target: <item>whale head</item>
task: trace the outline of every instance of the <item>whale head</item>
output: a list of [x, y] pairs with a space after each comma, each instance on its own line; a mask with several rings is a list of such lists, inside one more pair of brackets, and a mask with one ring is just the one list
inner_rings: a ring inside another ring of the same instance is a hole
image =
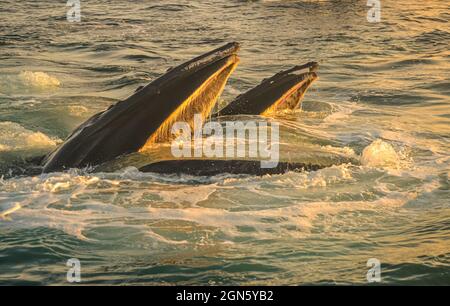
[[239, 49], [239, 43], [231, 43], [193, 59], [175, 68], [169, 70], [165, 74], [144, 87], [140, 88], [128, 98], [93, 116], [81, 125], [54, 151], [43, 160], [43, 172], [49, 172], [72, 168], [78, 168], [96, 165], [114, 159], [118, 156], [143, 150], [155, 143], [168, 141], [171, 136], [171, 127], [174, 122], [180, 121], [191, 122], [195, 113], [200, 113], [204, 117], [208, 116], [220, 96], [229, 77], [239, 63], [237, 53]]
[[280, 72], [270, 78], [264, 80], [256, 87], [239, 96], [233, 101], [217, 113], [221, 116], [236, 115], [259, 115], [268, 116], [277, 111], [284, 110], [293, 110], [299, 107], [304, 96], [310, 86], [318, 77], [317, 75], [318, 63], [311, 62], [304, 65], [294, 67], [288, 70]]

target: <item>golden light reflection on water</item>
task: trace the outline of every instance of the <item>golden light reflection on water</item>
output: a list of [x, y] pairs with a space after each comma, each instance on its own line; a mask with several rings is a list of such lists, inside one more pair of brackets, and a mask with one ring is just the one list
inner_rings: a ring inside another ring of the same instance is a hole
[[[4, 1], [0, 31], [0, 121], [5, 122], [5, 135], [19, 132], [25, 135], [45, 134], [50, 139], [63, 139], [77, 124], [165, 72], [170, 67], [228, 41], [242, 41], [242, 63], [230, 78], [222, 99], [227, 102], [279, 71], [313, 59], [321, 64], [320, 77], [305, 97], [302, 111], [281, 116], [289, 130], [283, 153], [289, 158], [303, 157], [302, 146], [329, 154], [333, 150], [359, 154], [377, 138], [388, 142], [401, 157], [400, 167], [383, 169], [352, 165], [341, 165], [309, 173], [289, 173], [281, 176], [196, 178], [188, 177], [160, 177], [127, 169], [116, 172], [90, 174], [80, 171], [0, 180], [1, 210], [21, 206], [9, 216], [11, 221], [0, 221], [2, 255], [0, 283], [13, 279], [54, 285], [58, 280], [48, 278], [49, 271], [66, 275], [60, 258], [78, 256], [95, 263], [85, 267], [93, 283], [214, 284], [295, 284], [327, 282], [366, 284], [367, 260], [372, 257], [381, 260], [383, 276], [387, 284], [449, 284], [442, 276], [448, 275], [449, 199], [450, 54], [449, 9], [447, 1], [383, 1], [381, 23], [368, 24], [366, 1], [256, 1], [233, 3], [212, 0], [199, 3], [172, 1], [156, 6], [143, 2], [135, 3], [90, 1], [84, 8], [82, 24], [65, 23], [64, 2], [60, 6], [52, 1], [40, 1], [31, 8], [26, 2]], [[59, 81], [61, 86], [38, 91], [23, 84], [19, 76], [22, 71], [43, 72]], [[170, 154], [170, 147], [147, 153], [158, 159]], [[31, 140], [28, 146], [19, 145], [27, 154], [36, 150]], [[16, 265], [18, 249], [24, 264]], [[39, 271], [34, 265], [40, 259]]]

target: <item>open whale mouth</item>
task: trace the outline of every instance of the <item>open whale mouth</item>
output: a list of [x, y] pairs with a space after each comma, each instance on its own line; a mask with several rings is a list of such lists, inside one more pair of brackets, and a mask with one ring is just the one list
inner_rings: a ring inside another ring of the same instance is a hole
[[[314, 62], [302, 66], [298, 66], [286, 71], [282, 72], [278, 75], [273, 78], [275, 78], [269, 86], [284, 88], [287, 87], [291, 87], [284, 94], [262, 113], [263, 117], [281, 110], [294, 110], [298, 108], [305, 94], [314, 81], [318, 79], [317, 73], [316, 72], [318, 68], [318, 64]], [[305, 72], [306, 68], [310, 71]], [[275, 87], [273, 90], [276, 91]]]
[[223, 91], [229, 77], [236, 68], [239, 62], [239, 57], [233, 52], [237, 52], [238, 48], [238, 44], [232, 44], [229, 49], [218, 53], [222, 56], [226, 53], [231, 53], [219, 60], [208, 58], [204, 62], [200, 59], [187, 65], [185, 69], [198, 69], [197, 65], [206, 66], [195, 72], [197, 76], [190, 75], [189, 78], [197, 78], [202, 80], [199, 86], [188, 89], [189, 94], [184, 97], [173, 110], [171, 114], [167, 116], [156, 131], [152, 133], [145, 144], [139, 151], [143, 151], [149, 146], [155, 143], [167, 142], [172, 138], [171, 128], [175, 122], [186, 122], [193, 128], [194, 114], [201, 114], [203, 120], [210, 114], [220, 96]]
[[288, 70], [280, 72], [270, 78], [263, 80], [258, 86], [239, 96], [235, 100], [219, 111], [219, 115], [223, 116], [243, 114], [244, 115], [258, 115], [269, 116], [275, 112], [285, 110], [294, 110], [298, 108], [305, 94], [314, 81], [318, 79], [317, 72], [319, 63], [311, 62], [304, 65], [294, 67]]
[[53, 152], [44, 159], [44, 172], [56, 171], [68, 168], [80, 168], [92, 165], [97, 165], [114, 159], [122, 155], [142, 151], [155, 143], [169, 141], [171, 137], [171, 128], [173, 123], [180, 121], [192, 123], [194, 114], [199, 113], [205, 118], [209, 115], [223, 90], [229, 77], [239, 63], [237, 53], [239, 49], [239, 43], [230, 43], [224, 46], [202, 55], [166, 72], [165, 74], [144, 87], [140, 88], [128, 98], [115, 104], [104, 111], [93, 116], [81, 125]]

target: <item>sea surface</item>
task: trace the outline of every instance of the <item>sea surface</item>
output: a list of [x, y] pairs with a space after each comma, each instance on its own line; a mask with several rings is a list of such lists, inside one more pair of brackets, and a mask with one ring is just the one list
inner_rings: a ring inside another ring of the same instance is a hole
[[[366, 1], [218, 1], [131, 1], [81, 0], [81, 22], [67, 22], [65, 1], [23, 1], [1, 0], [0, 8], [0, 285], [67, 285], [68, 259], [75, 258], [81, 262], [81, 284], [150, 285], [290, 285], [315, 284], [368, 284], [369, 259], [381, 264], [381, 284], [410, 285], [450, 285], [450, 2], [438, 0], [418, 1], [381, 0], [381, 23], [368, 23]], [[230, 41], [242, 43], [241, 63], [229, 81], [219, 103], [224, 104], [280, 70], [314, 60], [320, 62], [319, 78], [305, 97], [301, 110], [278, 116], [281, 127], [281, 153], [284, 158], [322, 162], [335, 161], [335, 165], [318, 171], [258, 177], [224, 174], [212, 177], [198, 177], [142, 173], [132, 166], [92, 174], [88, 169], [29, 176], [12, 174], [12, 169], [24, 159], [42, 155], [54, 149], [77, 126], [93, 114], [124, 98], [171, 67]]]

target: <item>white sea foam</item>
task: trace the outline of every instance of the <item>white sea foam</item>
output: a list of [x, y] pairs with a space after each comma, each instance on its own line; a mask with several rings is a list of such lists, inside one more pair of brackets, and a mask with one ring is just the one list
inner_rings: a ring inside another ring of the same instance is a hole
[[262, 192], [263, 188], [259, 188], [260, 184], [266, 185], [270, 184], [271, 186], [287, 188], [291, 187], [295, 189], [295, 190], [330, 186], [336, 184], [343, 183], [347, 183], [353, 180], [353, 178], [350, 164], [343, 164], [341, 165], [336, 165], [315, 171], [309, 172], [291, 172], [279, 175], [268, 175], [261, 177], [255, 177], [251, 176], [243, 177], [233, 177], [223, 178], [223, 186], [232, 188], [236, 186], [243, 188], [257, 188], [258, 192]]
[[326, 127], [332, 125], [339, 124], [344, 122], [348, 122], [349, 117], [357, 110], [361, 109], [361, 106], [360, 106], [355, 103], [348, 103], [344, 105], [340, 105], [332, 104], [332, 106], [334, 110], [331, 114], [324, 119], [322, 124], [321, 125], [321, 126]]
[[343, 212], [355, 211], [362, 210], [379, 212], [384, 209], [396, 208], [402, 206], [413, 197], [405, 194], [401, 197], [388, 197], [371, 202], [357, 201], [332, 203], [328, 202], [318, 202], [300, 203], [285, 207], [265, 209], [254, 211], [231, 211], [222, 209], [199, 207], [194, 207], [179, 209], [149, 207], [148, 211], [153, 218], [160, 220], [175, 220], [192, 222], [200, 226], [205, 226], [219, 228], [222, 232], [230, 237], [243, 236], [239, 229], [243, 227], [254, 229], [250, 232], [245, 232], [245, 236], [253, 236], [258, 239], [270, 239], [283, 237], [302, 238], [310, 234], [312, 228], [317, 217], [322, 216], [334, 216]]
[[379, 168], [388, 167], [398, 167], [400, 162], [399, 156], [393, 147], [388, 143], [379, 139], [377, 139], [364, 149], [361, 158], [361, 164], [365, 166], [374, 167], [381, 167]]
[[58, 87], [62, 84], [61, 83], [56, 77], [48, 75], [48, 74], [44, 72], [23, 71], [19, 74], [19, 78], [23, 83], [24, 85], [32, 87], [48, 88], [49, 87]]
[[326, 146], [321, 146], [321, 150], [322, 149], [327, 152], [334, 153], [340, 155], [344, 157], [350, 158], [357, 159], [358, 156], [352, 148], [346, 146], [344, 147], [337, 147], [328, 145]]
[[42, 154], [47, 153], [57, 145], [61, 141], [58, 139], [53, 139], [41, 132], [37, 132], [29, 130], [14, 122], [0, 122], [0, 154], [5, 153], [14, 153], [21, 156], [26, 156], [42, 153]]
[[162, 190], [158, 192], [159, 195], [164, 201], [176, 203], [188, 203], [194, 205], [200, 202], [208, 199], [209, 197], [216, 189], [214, 185], [201, 185], [196, 187], [194, 193], [192, 187], [180, 187], [175, 190]]
[[80, 105], [70, 105], [69, 107], [68, 105], [69, 112], [71, 115], [79, 117], [83, 116], [89, 111], [87, 107]]
[[[323, 188], [324, 192], [343, 183], [354, 182], [353, 171], [366, 171], [364, 168], [340, 165], [308, 173], [291, 173], [258, 178], [252, 177], [228, 179], [208, 185], [168, 184], [162, 180], [158, 182], [156, 177], [130, 170], [108, 174], [97, 174], [87, 175], [78, 171], [48, 174], [38, 176], [0, 180], [0, 212], [6, 212], [8, 218], [0, 221], [0, 226], [17, 227], [38, 227], [44, 224], [49, 227], [60, 229], [81, 239], [91, 239], [90, 233], [85, 231], [104, 226], [123, 228], [133, 228], [143, 233], [147, 233], [149, 238], [164, 244], [179, 244], [194, 243], [199, 246], [230, 241], [244, 236], [259, 239], [302, 238], [310, 234], [320, 216], [321, 225], [334, 226], [326, 223], [342, 213], [361, 210], [382, 213], [381, 211], [399, 207], [421, 195], [420, 191], [409, 192], [393, 191], [379, 182], [375, 187], [386, 196], [370, 201], [329, 201], [327, 193], [315, 198], [321, 191], [316, 189], [314, 198], [303, 199], [308, 193], [307, 188]], [[202, 234], [178, 237], [174, 234], [186, 226], [185, 222], [189, 222], [188, 228]], [[10, 200], [1, 196], [19, 192], [23, 194]], [[206, 237], [218, 232], [224, 235], [221, 239]], [[229, 206], [222, 206], [216, 199], [227, 199]], [[255, 195], [251, 197], [255, 201], [249, 201], [250, 192]], [[365, 222], [361, 215], [358, 222]], [[236, 191], [243, 196], [236, 197]], [[435, 184], [428, 189], [440, 186]], [[292, 191], [286, 195], [286, 190]], [[298, 192], [303, 193], [299, 198]]]

